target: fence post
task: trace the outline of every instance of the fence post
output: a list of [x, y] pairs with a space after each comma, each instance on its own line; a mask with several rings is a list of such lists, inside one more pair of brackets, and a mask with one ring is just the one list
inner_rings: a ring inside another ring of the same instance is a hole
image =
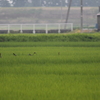
[[10, 25], [8, 23], [8, 35], [10, 32]]
[[73, 23], [71, 23], [71, 31], [73, 31]]
[[46, 35], [48, 32], [48, 25], [46, 23]]
[[23, 33], [22, 28], [22, 23], [20, 26], [20, 32]]
[[35, 35], [35, 24], [33, 24], [33, 32]]
[[58, 33], [60, 33], [61, 28], [59, 23], [58, 25]]
[[66, 28], [68, 31], [68, 23], [65, 23]]

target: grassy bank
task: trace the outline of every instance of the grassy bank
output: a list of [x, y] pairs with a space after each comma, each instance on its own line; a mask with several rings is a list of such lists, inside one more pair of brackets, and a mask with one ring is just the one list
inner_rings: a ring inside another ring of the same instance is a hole
[[11, 42], [9, 41], [18, 42], [79, 42], [83, 41], [90, 42], [96, 42], [100, 41], [100, 34], [98, 33], [88, 34], [84, 33], [82, 34], [54, 34], [56, 35], [52, 34], [41, 34], [43, 35], [37, 34], [36, 35], [30, 34], [12, 34], [0, 35], [0, 42]]

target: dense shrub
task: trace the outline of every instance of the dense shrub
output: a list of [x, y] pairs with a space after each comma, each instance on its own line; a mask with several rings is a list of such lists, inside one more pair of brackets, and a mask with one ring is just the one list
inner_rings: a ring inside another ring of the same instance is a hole
[[10, 41], [21, 42], [48, 42], [46, 41], [52, 42], [50, 41], [59, 42], [57, 41], [61, 42], [59, 41], [68, 42], [76, 42], [80, 41], [81, 42], [82, 41], [91, 42], [95, 41], [94, 42], [100, 41], [100, 34], [96, 33], [92, 34], [88, 34], [84, 33], [86, 34], [41, 34], [43, 35], [38, 34], [32, 35], [34, 34], [14, 34], [0, 35], [0, 42], [6, 42]]

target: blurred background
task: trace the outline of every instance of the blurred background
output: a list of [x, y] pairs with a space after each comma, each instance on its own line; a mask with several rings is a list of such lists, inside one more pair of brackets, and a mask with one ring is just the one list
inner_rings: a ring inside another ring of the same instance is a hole
[[[21, 24], [28, 23], [26, 24], [41, 23], [65, 23], [66, 19], [67, 12], [68, 10], [68, 6], [69, 0], [0, 0], [0, 24]], [[84, 27], [95, 27], [95, 26], [97, 22], [97, 15], [99, 11], [100, 1], [100, 0], [83, 0], [83, 11], [84, 9], [83, 21]], [[73, 23], [75, 28], [76, 27], [78, 28], [80, 25], [80, 0], [72, 0], [72, 2], [69, 16], [68, 23]]]

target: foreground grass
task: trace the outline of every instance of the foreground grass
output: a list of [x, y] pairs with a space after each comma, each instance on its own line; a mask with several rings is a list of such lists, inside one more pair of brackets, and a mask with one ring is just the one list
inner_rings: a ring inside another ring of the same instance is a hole
[[[39, 45], [35, 47], [36, 46], [25, 47], [24, 45], [23, 47], [19, 46], [11, 47], [11, 45], [7, 47], [4, 46], [0, 47], [0, 51], [2, 54], [2, 58], [0, 58], [0, 100], [99, 100], [100, 96], [100, 67], [99, 69], [100, 63], [100, 47], [98, 46], [93, 46], [88, 44], [90, 43], [87, 43], [88, 47], [86, 46], [77, 46], [63, 47], [58, 45], [57, 47], [51, 46], [43, 46], [39, 47]], [[33, 54], [33, 52], [37, 52], [37, 54], [35, 55], [30, 56], [27, 54]], [[17, 56], [13, 56], [12, 53], [16, 53]], [[19, 43], [20, 46], [24, 43]], [[60, 55], [58, 55], [58, 52], [60, 52]]]
[[0, 47], [100, 47], [100, 42], [0, 42]]

